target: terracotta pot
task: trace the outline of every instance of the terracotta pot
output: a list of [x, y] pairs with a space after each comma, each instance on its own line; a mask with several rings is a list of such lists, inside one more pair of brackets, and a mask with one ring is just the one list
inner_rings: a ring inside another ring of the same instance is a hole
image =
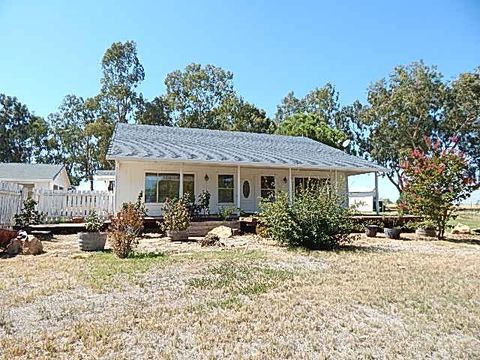
[[394, 228], [384, 228], [384, 233], [386, 236], [387, 237], [391, 239], [400, 239], [401, 229], [396, 227]]
[[80, 250], [85, 251], [103, 251], [104, 249], [107, 237], [107, 233], [103, 232], [82, 232], [78, 234], [78, 242]]
[[365, 229], [365, 233], [367, 237], [376, 237], [378, 229], [378, 227], [376, 226], [366, 226]]
[[416, 237], [422, 238], [423, 237], [436, 237], [436, 231], [435, 229], [427, 228], [417, 228], [415, 232]]
[[175, 231], [167, 230], [166, 234], [170, 239], [172, 241], [183, 241], [188, 240], [188, 233], [186, 230], [182, 231]]

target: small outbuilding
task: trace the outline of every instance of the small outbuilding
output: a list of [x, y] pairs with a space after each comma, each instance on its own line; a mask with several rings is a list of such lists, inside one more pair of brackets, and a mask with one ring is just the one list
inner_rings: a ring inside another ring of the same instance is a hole
[[64, 165], [46, 164], [13, 163], [12, 163], [0, 163], [0, 182], [16, 183], [22, 185], [28, 192], [30, 196], [34, 190], [67, 190], [71, 185], [68, 174]]

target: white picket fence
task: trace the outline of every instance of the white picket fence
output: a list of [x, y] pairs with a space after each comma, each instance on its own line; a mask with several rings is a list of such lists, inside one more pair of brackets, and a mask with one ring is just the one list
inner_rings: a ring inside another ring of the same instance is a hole
[[14, 225], [14, 215], [20, 212], [22, 207], [24, 196], [22, 192], [22, 186], [14, 183], [10, 183], [0, 182], [0, 228], [4, 227], [8, 228]]
[[66, 221], [70, 220], [74, 217], [84, 217], [88, 214], [90, 210], [94, 210], [101, 218], [106, 218], [110, 215], [114, 214], [114, 206], [115, 202], [113, 192], [93, 191], [75, 191], [53, 190], [35, 190], [32, 197], [37, 203], [37, 211], [46, 215], [46, 222], [51, 222]]

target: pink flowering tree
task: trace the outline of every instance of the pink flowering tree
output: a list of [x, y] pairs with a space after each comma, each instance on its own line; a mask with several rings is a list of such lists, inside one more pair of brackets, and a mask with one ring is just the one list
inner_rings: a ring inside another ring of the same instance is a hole
[[427, 152], [416, 148], [405, 156], [401, 163], [401, 167], [403, 171], [404, 191], [402, 195], [401, 208], [415, 215], [421, 216], [426, 220], [435, 224], [438, 239], [444, 238], [447, 223], [451, 218], [455, 218], [455, 211], [459, 203], [470, 196], [471, 192], [476, 189], [479, 185], [468, 171], [468, 164], [463, 153], [455, 149], [457, 139], [452, 139], [449, 145], [444, 145], [438, 141], [433, 141], [429, 138], [425, 138]]

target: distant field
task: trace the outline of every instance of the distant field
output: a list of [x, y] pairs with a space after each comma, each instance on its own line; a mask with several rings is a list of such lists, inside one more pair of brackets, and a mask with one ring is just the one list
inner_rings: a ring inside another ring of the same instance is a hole
[[453, 226], [459, 223], [461, 223], [467, 225], [472, 228], [480, 228], [480, 209], [476, 210], [470, 210], [462, 209], [459, 213], [458, 217], [455, 219], [450, 221], [449, 224]]

